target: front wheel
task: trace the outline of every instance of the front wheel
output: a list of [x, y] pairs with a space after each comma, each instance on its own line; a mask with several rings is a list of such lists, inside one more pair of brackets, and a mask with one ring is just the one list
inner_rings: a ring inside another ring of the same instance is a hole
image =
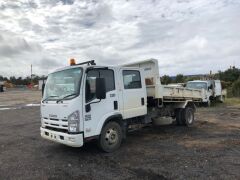
[[122, 140], [123, 135], [121, 126], [117, 122], [113, 121], [109, 122], [108, 122], [103, 128], [100, 136], [98, 142], [99, 147], [105, 152], [112, 152], [116, 150], [120, 147]]
[[204, 103], [205, 108], [206, 107], [210, 107], [211, 105], [211, 100], [209, 99], [208, 101]]

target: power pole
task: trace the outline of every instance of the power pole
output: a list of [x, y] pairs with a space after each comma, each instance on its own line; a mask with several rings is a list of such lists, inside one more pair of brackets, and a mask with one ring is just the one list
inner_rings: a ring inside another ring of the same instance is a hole
[[31, 66], [31, 86], [32, 84], [32, 80], [33, 82], [32, 75], [32, 63]]

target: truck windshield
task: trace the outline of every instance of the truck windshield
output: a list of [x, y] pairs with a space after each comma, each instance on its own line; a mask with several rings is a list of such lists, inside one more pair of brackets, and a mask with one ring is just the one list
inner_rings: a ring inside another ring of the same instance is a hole
[[80, 68], [74, 68], [65, 70], [55, 72], [49, 75], [46, 83], [43, 98], [43, 100], [58, 100], [63, 98], [65, 99], [69, 99], [75, 97], [79, 94], [80, 85], [82, 73], [82, 69]]
[[207, 90], [207, 83], [203, 82], [188, 82], [186, 86], [188, 88], [199, 89], [203, 89]]

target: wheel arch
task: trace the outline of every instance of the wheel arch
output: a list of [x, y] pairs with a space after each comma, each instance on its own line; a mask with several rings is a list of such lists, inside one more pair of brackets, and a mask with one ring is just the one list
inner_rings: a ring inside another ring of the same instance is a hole
[[123, 118], [121, 114], [114, 114], [116, 115], [112, 115], [107, 118], [104, 122], [102, 127], [106, 126], [104, 125], [111, 121], [115, 121], [118, 122], [122, 127], [123, 123]]
[[177, 109], [178, 108], [185, 109], [183, 108], [189, 107], [193, 108], [195, 111], [196, 109], [195, 103], [191, 100], [185, 100], [187, 101], [179, 102], [175, 102], [175, 105], [174, 103], [173, 108]]
[[115, 121], [120, 124], [121, 127], [125, 126], [124, 125], [123, 118], [121, 114], [120, 113], [118, 114], [114, 114], [109, 116], [102, 121], [101, 121], [98, 123], [97, 134], [100, 135], [103, 127], [109, 122], [111, 121]]
[[187, 107], [189, 107], [193, 109], [195, 113], [197, 109], [195, 103], [191, 101], [189, 101], [186, 106]]

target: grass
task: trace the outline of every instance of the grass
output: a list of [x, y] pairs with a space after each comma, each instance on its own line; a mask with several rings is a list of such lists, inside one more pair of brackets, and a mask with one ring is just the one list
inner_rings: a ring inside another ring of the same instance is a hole
[[240, 98], [234, 97], [236, 98], [226, 98], [224, 103], [227, 105], [236, 105], [240, 106]]

